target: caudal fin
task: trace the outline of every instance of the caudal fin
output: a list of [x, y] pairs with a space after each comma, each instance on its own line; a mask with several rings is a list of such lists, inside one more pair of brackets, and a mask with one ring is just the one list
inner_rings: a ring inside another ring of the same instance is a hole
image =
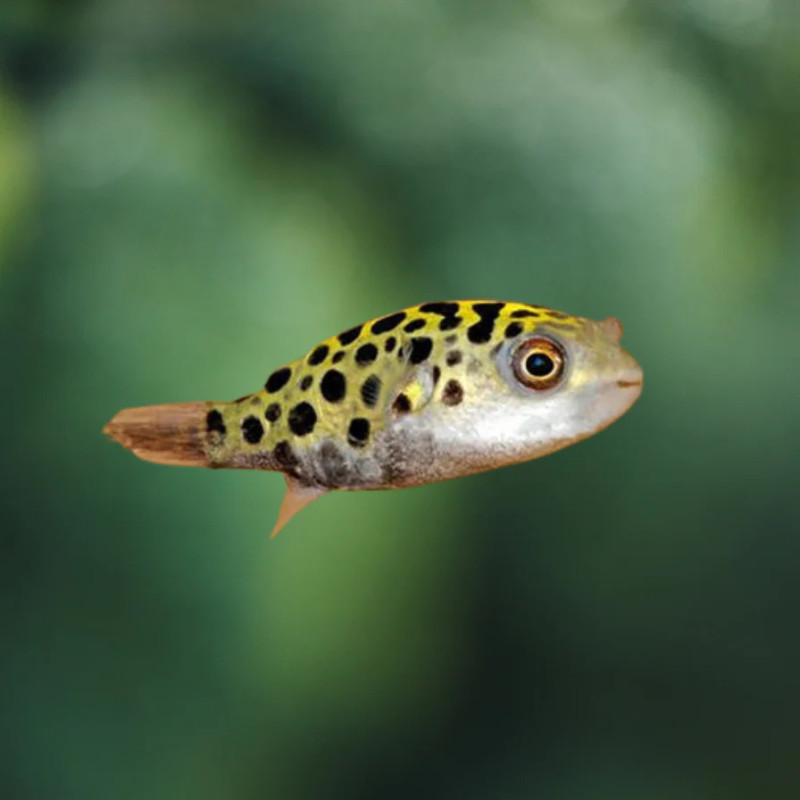
[[209, 466], [203, 446], [203, 440], [208, 404], [204, 402], [190, 402], [147, 406], [122, 410], [104, 427], [103, 431], [143, 460], [161, 464], [184, 466]]

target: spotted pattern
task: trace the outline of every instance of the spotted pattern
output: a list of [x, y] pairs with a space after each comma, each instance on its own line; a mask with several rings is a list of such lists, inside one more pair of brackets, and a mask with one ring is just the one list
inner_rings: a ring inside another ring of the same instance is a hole
[[226, 432], [225, 423], [220, 412], [216, 408], [212, 408], [206, 415], [206, 430], [210, 433], [215, 433], [224, 436]]
[[359, 325], [341, 333], [337, 337], [341, 345], [345, 346], [350, 344], [358, 338], [364, 325]]
[[404, 326], [403, 330], [410, 333], [419, 330], [424, 327], [426, 323], [424, 319], [416, 319], [411, 321]]
[[517, 322], [511, 322], [506, 328], [504, 334], [506, 338], [513, 338], [519, 335], [523, 331], [523, 327], [521, 323]]
[[433, 346], [433, 340], [427, 337], [416, 337], [411, 340], [410, 346], [409, 361], [413, 364], [418, 364], [424, 362], [431, 354]]
[[329, 403], [338, 403], [343, 399], [346, 393], [346, 380], [344, 374], [338, 370], [330, 369], [325, 373], [320, 384], [320, 389], [323, 396]]
[[480, 319], [468, 328], [467, 335], [469, 340], [476, 344], [485, 343], [490, 340], [493, 332], [495, 321], [505, 304], [503, 303], [474, 303], [473, 309]]
[[458, 315], [459, 311], [459, 304], [455, 302], [432, 302], [420, 305], [420, 310], [424, 312], [436, 314], [442, 317], [438, 326], [441, 331], [445, 331], [455, 329], [463, 322], [463, 318]]
[[379, 399], [382, 382], [379, 376], [373, 374], [366, 379], [362, 385], [360, 390], [362, 401], [367, 407], [371, 408], [375, 407]]
[[407, 395], [403, 393], [399, 393], [395, 399], [392, 405], [393, 410], [398, 414], [404, 414], [411, 411], [411, 402]]
[[348, 440], [350, 444], [356, 447], [363, 447], [366, 443], [369, 437], [370, 431], [370, 422], [365, 418], [354, 418], [350, 423], [348, 430]]
[[291, 374], [291, 369], [287, 367], [282, 367], [271, 374], [267, 380], [265, 386], [266, 391], [269, 393], [274, 393], [280, 391], [289, 381]]
[[313, 366], [321, 364], [327, 358], [329, 351], [329, 347], [325, 344], [321, 344], [312, 351], [307, 360], [308, 364]]
[[355, 355], [355, 361], [360, 366], [365, 366], [374, 362], [378, 355], [378, 349], [373, 343], [367, 343], [357, 348]]
[[305, 436], [313, 431], [317, 421], [317, 415], [313, 407], [310, 403], [304, 401], [298, 404], [291, 409], [288, 415], [288, 424], [291, 431], [298, 436]]
[[256, 417], [251, 415], [247, 417], [243, 420], [241, 425], [243, 437], [249, 444], [256, 444], [260, 442], [264, 434], [264, 429], [260, 420]]
[[373, 323], [371, 327], [371, 332], [374, 334], [380, 334], [394, 330], [406, 317], [406, 311], [400, 311], [382, 318]]
[[442, 401], [445, 405], [452, 406], [460, 404], [462, 402], [464, 395], [463, 388], [460, 382], [454, 379], [449, 379], [445, 385], [442, 394]]
[[[476, 300], [426, 303], [357, 325], [313, 347], [302, 360], [278, 368], [269, 376], [262, 392], [242, 397], [235, 415], [223, 406], [209, 410], [206, 416], [207, 442], [219, 464], [230, 453], [250, 454], [250, 464], [269, 465], [306, 479], [313, 475], [326, 486], [357, 485], [372, 451], [364, 448], [388, 425], [406, 415], [426, 412], [430, 399], [445, 407], [462, 406], [473, 399], [471, 388], [477, 377], [495, 357], [500, 357], [504, 343], [548, 323], [564, 328], [575, 323], [575, 318], [545, 308], [515, 303]], [[385, 464], [379, 464], [381, 475], [396, 474]], [[226, 429], [241, 429], [241, 437], [228, 437]], [[361, 451], [357, 457], [348, 451], [351, 447]], [[410, 369], [425, 364], [421, 372]]]

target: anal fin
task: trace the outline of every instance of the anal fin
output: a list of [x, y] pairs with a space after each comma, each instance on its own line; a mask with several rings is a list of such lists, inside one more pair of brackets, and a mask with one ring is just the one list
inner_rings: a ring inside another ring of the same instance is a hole
[[308, 485], [287, 474], [285, 477], [287, 486], [278, 514], [276, 522], [271, 534], [271, 538], [276, 536], [279, 531], [288, 523], [293, 516], [319, 497], [326, 493], [327, 489]]

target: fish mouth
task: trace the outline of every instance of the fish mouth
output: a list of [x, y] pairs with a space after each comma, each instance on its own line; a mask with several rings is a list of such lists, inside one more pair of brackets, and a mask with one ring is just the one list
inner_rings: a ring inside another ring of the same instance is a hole
[[642, 378], [635, 380], [621, 379], [616, 381], [618, 387], [622, 388], [637, 387], [642, 387]]

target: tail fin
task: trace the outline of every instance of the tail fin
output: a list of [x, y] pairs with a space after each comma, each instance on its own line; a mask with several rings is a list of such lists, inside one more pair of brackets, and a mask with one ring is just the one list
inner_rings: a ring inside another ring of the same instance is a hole
[[206, 402], [194, 402], [157, 405], [120, 410], [105, 427], [103, 431], [143, 460], [161, 464], [184, 466], [210, 466], [205, 454], [202, 439], [208, 407]]

